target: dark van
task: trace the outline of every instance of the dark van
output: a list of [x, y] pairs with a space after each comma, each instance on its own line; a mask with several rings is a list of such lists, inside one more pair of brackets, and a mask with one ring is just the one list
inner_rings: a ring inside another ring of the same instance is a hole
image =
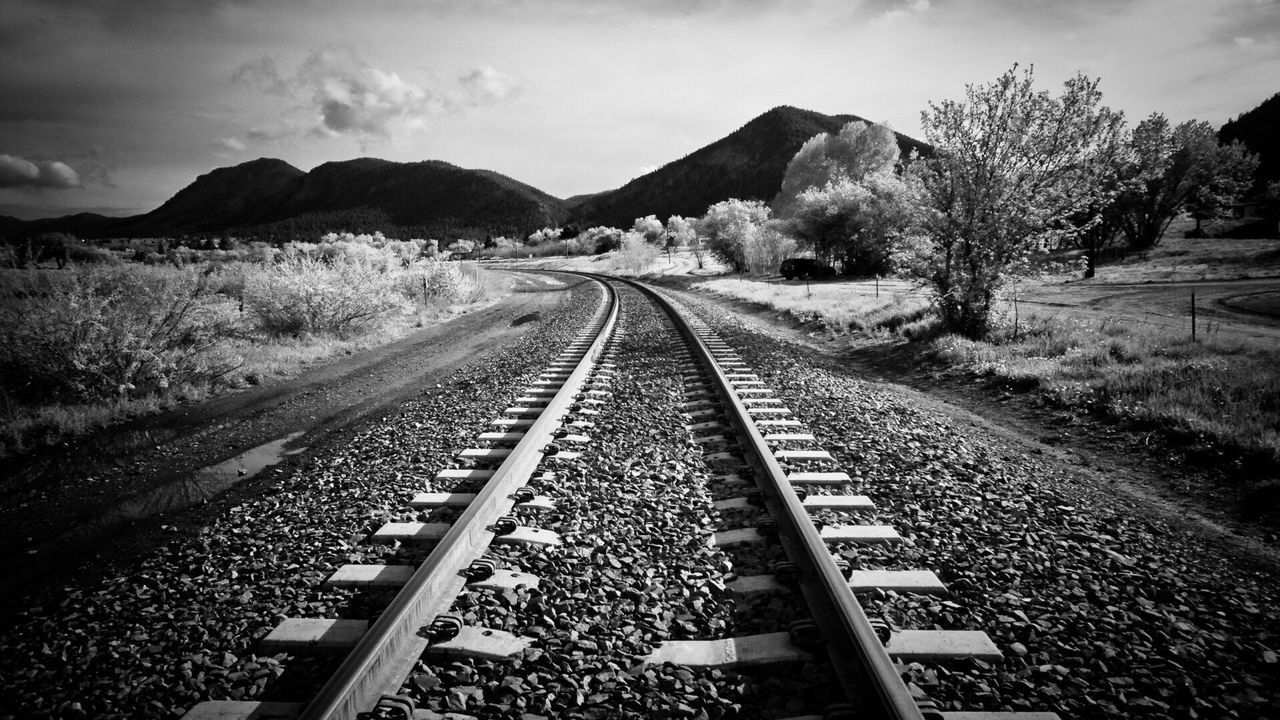
[[783, 278], [789, 280], [798, 278], [803, 279], [833, 277], [836, 273], [832, 267], [820, 261], [810, 258], [788, 258], [781, 263], [779, 271]]

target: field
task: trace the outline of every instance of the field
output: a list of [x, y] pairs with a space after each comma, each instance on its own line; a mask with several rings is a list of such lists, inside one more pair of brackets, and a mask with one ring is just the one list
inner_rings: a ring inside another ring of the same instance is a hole
[[925, 321], [929, 304], [926, 293], [908, 282], [896, 279], [816, 282], [785, 281], [776, 278], [765, 280], [734, 278], [717, 278], [690, 285], [691, 289], [755, 303], [786, 314], [803, 323], [811, 323], [822, 329], [835, 334], [862, 333], [877, 335], [898, 331], [906, 332]]
[[273, 261], [213, 260], [191, 253], [174, 263], [118, 261], [76, 265], [60, 269], [0, 269], [0, 457], [62, 442], [114, 422], [292, 376], [309, 364], [391, 343], [415, 329], [493, 301], [509, 292], [508, 283], [473, 263], [444, 262], [416, 256], [405, 244], [353, 242], [292, 247]]

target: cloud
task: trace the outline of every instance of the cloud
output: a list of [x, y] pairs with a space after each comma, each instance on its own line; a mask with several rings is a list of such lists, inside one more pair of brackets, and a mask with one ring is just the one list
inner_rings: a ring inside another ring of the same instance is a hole
[[0, 154], [0, 188], [28, 187], [63, 189], [81, 187], [81, 180], [76, 171], [61, 161], [33, 161], [5, 154]]
[[1252, 47], [1257, 41], [1251, 37], [1239, 36], [1233, 38], [1233, 42], [1238, 48], [1245, 49]]
[[255, 60], [244, 63], [235, 72], [232, 77], [233, 82], [255, 87], [269, 94], [276, 95], [286, 95], [289, 91], [288, 85], [280, 75], [272, 58], [265, 56]]
[[234, 137], [220, 137], [214, 140], [214, 144], [218, 147], [236, 152], [241, 152], [247, 148], [242, 141]]
[[893, 7], [882, 14], [875, 20], [879, 24], [890, 23], [902, 20], [908, 17], [921, 14], [930, 9], [931, 5], [930, 0], [905, 0], [905, 2], [895, 2]]
[[468, 70], [457, 76], [434, 76], [429, 84], [422, 84], [403, 77], [399, 73], [373, 67], [351, 50], [327, 49], [311, 54], [292, 77], [282, 77], [273, 59], [264, 57], [243, 64], [234, 72], [233, 81], [255, 87], [267, 94], [291, 97], [297, 104], [287, 117], [271, 127], [252, 129], [248, 136], [257, 139], [276, 139], [299, 134], [335, 137], [349, 135], [365, 140], [376, 138], [389, 139], [398, 132], [417, 132], [426, 128], [430, 118], [502, 101], [518, 92], [522, 84], [521, 78], [486, 66]]
[[476, 105], [501, 101], [520, 91], [521, 83], [519, 77], [501, 72], [489, 66], [481, 66], [459, 78], [458, 83], [461, 89], [464, 102]]

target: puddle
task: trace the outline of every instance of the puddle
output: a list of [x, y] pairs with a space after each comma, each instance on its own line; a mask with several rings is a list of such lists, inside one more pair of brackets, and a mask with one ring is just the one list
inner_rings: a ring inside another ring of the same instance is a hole
[[541, 311], [536, 311], [531, 313], [521, 316], [510, 322], [510, 327], [515, 327], [541, 319]]
[[298, 431], [249, 450], [221, 463], [196, 470], [186, 477], [151, 489], [107, 510], [96, 518], [80, 523], [76, 529], [59, 537], [55, 541], [91, 537], [123, 521], [146, 518], [157, 514], [183, 509], [199, 503], [229, 489], [238, 483], [250, 479], [263, 470], [276, 464], [286, 457], [305, 450], [306, 446], [286, 450], [284, 446], [304, 435], [306, 431]]
[[305, 450], [306, 445], [290, 450], [285, 450], [286, 445], [304, 435], [306, 430], [295, 432], [278, 439], [256, 447], [219, 464], [207, 467], [197, 471], [197, 475], [209, 475], [213, 477], [228, 478], [237, 481], [251, 478], [265, 468], [275, 465], [285, 457], [293, 455]]

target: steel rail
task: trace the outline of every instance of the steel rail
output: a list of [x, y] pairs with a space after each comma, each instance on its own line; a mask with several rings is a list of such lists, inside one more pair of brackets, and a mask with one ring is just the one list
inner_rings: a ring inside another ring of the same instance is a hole
[[923, 720], [923, 715], [837, 565], [826, 544], [743, 403], [707, 345], [673, 303], [653, 289], [639, 282], [622, 280], [654, 299], [670, 318], [712, 375], [715, 388], [751, 460], [757, 467], [757, 483], [765, 495], [766, 506], [778, 524], [779, 538], [792, 562], [797, 564], [801, 589], [815, 621], [824, 636], [823, 641], [848, 701], [865, 717], [899, 720]]
[[433, 617], [447, 611], [466, 582], [460, 572], [487, 548], [495, 536], [490, 526], [500, 517], [510, 513], [515, 503], [512, 493], [527, 481], [543, 458], [543, 452], [606, 345], [618, 320], [618, 293], [607, 283], [591, 278], [601, 286], [604, 297], [589, 325], [600, 324], [598, 335], [559, 390], [485, 486], [448, 531], [319, 692], [303, 707], [298, 720], [354, 720], [357, 714], [371, 710], [382, 696], [397, 691], [429, 643], [420, 631]]

